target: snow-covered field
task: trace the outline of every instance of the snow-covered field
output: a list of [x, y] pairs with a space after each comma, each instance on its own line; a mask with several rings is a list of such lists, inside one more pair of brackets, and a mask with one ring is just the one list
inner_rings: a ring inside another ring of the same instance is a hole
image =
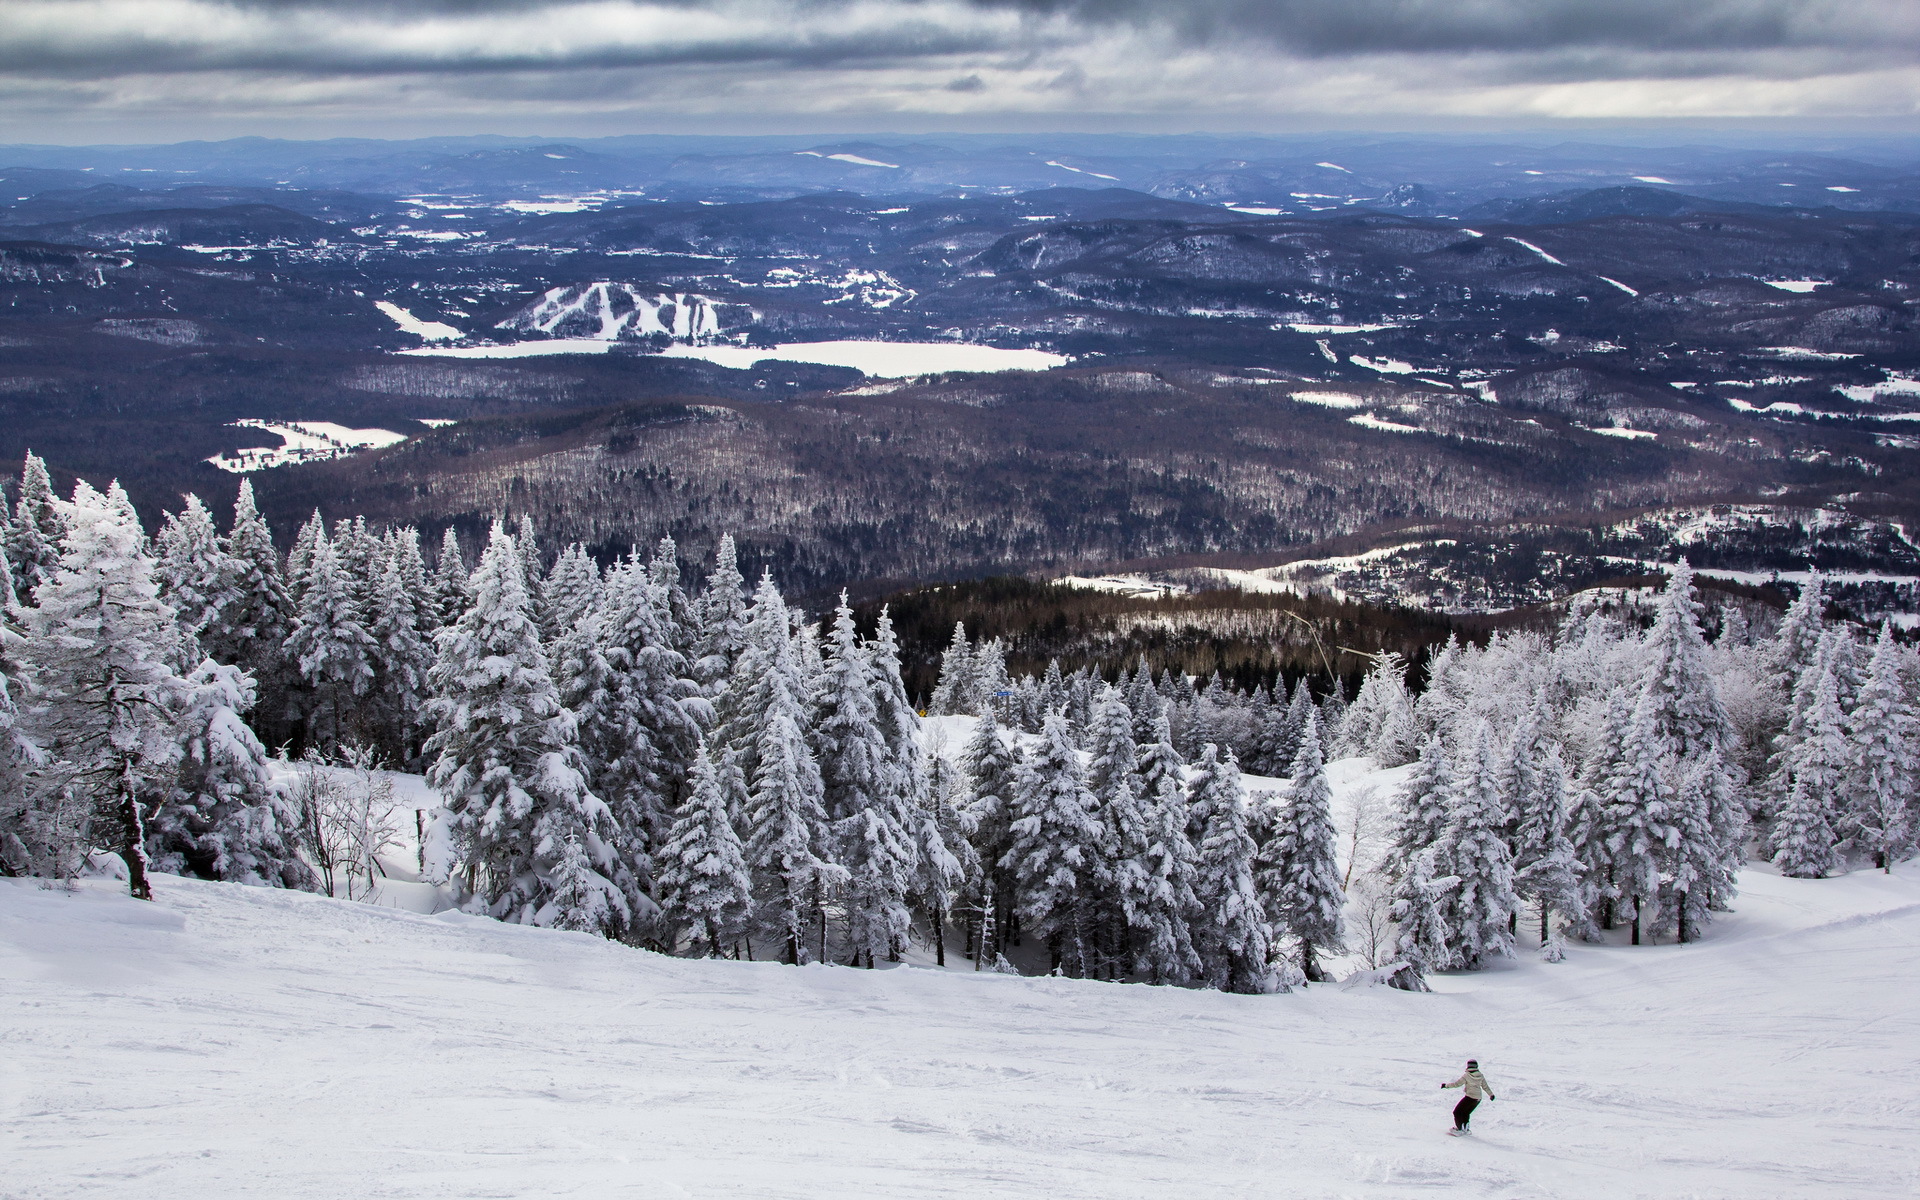
[[[1698, 946], [1575, 948], [1562, 965], [1525, 959], [1483, 974], [1439, 977], [1435, 995], [1333, 986], [1264, 997], [912, 968], [883, 971], [668, 959], [577, 934], [523, 929], [448, 913], [433, 917], [299, 894], [159, 878], [155, 904], [133, 902], [104, 880], [69, 894], [0, 879], [0, 1197], [842, 1197], [846, 1196], [1271, 1197], [1469, 1195], [1512, 1197], [1893, 1197], [1920, 1191], [1920, 1087], [1912, 983], [1920, 973], [1920, 881], [1900, 874], [1799, 882], [1752, 869], [1736, 912]], [[1477, 1054], [1498, 1093], [1468, 1141], [1443, 1136], [1454, 1093], [1437, 1087]]]
[[354, 429], [324, 421], [303, 421], [281, 422], [248, 418], [230, 423], [236, 427], [254, 428], [280, 436], [284, 445], [272, 449], [245, 448], [209, 457], [206, 461], [219, 468], [236, 473], [246, 473], [294, 463], [318, 461], [344, 456], [363, 449], [387, 447], [406, 440], [407, 435], [383, 429]]
[[[1042, 371], [1068, 363], [1068, 357], [1036, 349], [1011, 349], [967, 343], [910, 343], [855, 340], [786, 343], [767, 349], [724, 345], [673, 345], [660, 352], [662, 357], [697, 358], [728, 368], [745, 369], [768, 360], [851, 367], [875, 378], [900, 378], [953, 371], [983, 372]], [[404, 355], [477, 358], [512, 358], [560, 354], [607, 353], [615, 343], [591, 338], [558, 338], [499, 345], [469, 346], [428, 346], [396, 352]]]

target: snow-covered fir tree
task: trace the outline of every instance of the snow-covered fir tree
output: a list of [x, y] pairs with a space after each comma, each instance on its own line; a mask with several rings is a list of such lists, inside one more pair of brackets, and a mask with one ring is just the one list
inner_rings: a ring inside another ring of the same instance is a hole
[[1280, 810], [1272, 835], [1260, 851], [1257, 881], [1266, 912], [1276, 934], [1285, 933], [1297, 947], [1298, 965], [1307, 982], [1319, 982], [1326, 978], [1318, 957], [1321, 952], [1338, 952], [1343, 946], [1342, 913], [1345, 895], [1336, 859], [1336, 836], [1330, 810], [1331, 796], [1316, 719], [1310, 715], [1291, 768], [1284, 807]]
[[1095, 820], [1079, 754], [1064, 713], [1056, 711], [1047, 717], [1038, 744], [1022, 759], [1013, 790], [1009, 848], [1000, 863], [1010, 876], [1021, 927], [1046, 943], [1052, 968], [1080, 978], [1087, 975], [1091, 965], [1089, 907], [1103, 885], [1102, 832]]
[[1920, 746], [1915, 744], [1919, 723], [1902, 677], [1902, 654], [1889, 625], [1883, 621], [1858, 702], [1845, 721], [1851, 747], [1839, 833], [1849, 849], [1869, 857], [1875, 866], [1887, 872], [1914, 853], [1913, 803]]
[[1436, 849], [1435, 860], [1459, 881], [1447, 893], [1443, 908], [1453, 957], [1457, 964], [1473, 968], [1491, 957], [1512, 955], [1511, 927], [1519, 904], [1514, 892], [1512, 854], [1503, 837], [1504, 811], [1498, 792], [1492, 731], [1481, 721], [1457, 770], [1448, 808], [1447, 824]]
[[11, 518], [4, 527], [4, 548], [13, 584], [12, 597], [22, 604], [32, 604], [35, 589], [52, 578], [58, 568], [65, 527], [45, 462], [29, 451], [24, 460], [19, 493]]
[[286, 641], [286, 654], [295, 664], [304, 687], [303, 703], [310, 740], [322, 746], [331, 746], [361, 730], [360, 704], [374, 686], [376, 644], [366, 625], [363, 604], [341, 555], [323, 529], [314, 545], [300, 592], [298, 613]]
[[1200, 910], [1192, 935], [1207, 983], [1216, 989], [1244, 993], [1268, 992], [1274, 983], [1271, 933], [1254, 878], [1255, 843], [1248, 830], [1247, 804], [1239, 768], [1230, 755], [1223, 758], [1214, 744], [1203, 745], [1189, 792], [1188, 806], [1202, 832], [1198, 842], [1194, 889]]
[[695, 951], [709, 957], [723, 957], [742, 935], [751, 907], [751, 889], [741, 844], [730, 819], [725, 794], [705, 743], [698, 746], [688, 778], [687, 795], [678, 808], [667, 841], [658, 853], [658, 901], [675, 929], [666, 942], [671, 946], [682, 938], [690, 939]]
[[431, 674], [435, 696], [429, 710], [436, 729], [426, 748], [434, 761], [427, 778], [446, 800], [441, 819], [455, 858], [440, 865], [479, 911], [512, 922], [619, 932], [634, 916], [609, 876], [614, 866], [610, 812], [588, 788], [572, 715], [559, 702], [527, 600], [523, 566], [513, 538], [497, 523], [472, 583], [474, 602], [439, 641], [439, 655]]

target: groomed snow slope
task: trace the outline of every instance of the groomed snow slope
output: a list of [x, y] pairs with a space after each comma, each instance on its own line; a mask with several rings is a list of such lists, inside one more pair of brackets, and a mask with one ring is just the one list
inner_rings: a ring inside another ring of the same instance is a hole
[[[1737, 913], [1697, 947], [1575, 948], [1568, 961], [1441, 978], [1434, 996], [1328, 986], [1289, 996], [1249, 997], [1067, 980], [672, 960], [577, 935], [161, 877], [155, 904], [134, 903], [102, 881], [71, 895], [0, 879], [0, 1197], [81, 1197], [985, 1197], [1831, 1197], [1910, 1196], [1920, 1189], [1920, 1086], [1913, 990], [1920, 973], [1920, 884], [1899, 875], [1796, 882], [1752, 870]], [[1455, 1093], [1437, 1087], [1477, 1054], [1499, 1093], [1470, 1140], [1442, 1136]]]

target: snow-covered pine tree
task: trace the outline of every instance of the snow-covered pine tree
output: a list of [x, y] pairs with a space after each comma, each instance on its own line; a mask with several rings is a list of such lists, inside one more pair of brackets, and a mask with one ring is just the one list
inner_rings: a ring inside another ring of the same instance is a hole
[[951, 640], [943, 655], [936, 685], [929, 702], [929, 712], [933, 715], [953, 715], [967, 711], [965, 706], [975, 686], [972, 652], [963, 623], [956, 622]]
[[[60, 513], [65, 532], [59, 563], [52, 576], [37, 586], [21, 657], [33, 686], [34, 701], [27, 713], [27, 730], [46, 758], [31, 774], [32, 810], [45, 816], [79, 800], [88, 807], [91, 829], [93, 844], [111, 845], [126, 863], [131, 895], [150, 900], [146, 827], [153, 795], [171, 780], [181, 755], [178, 721], [190, 688], [175, 670], [184, 648], [174, 613], [160, 598], [142, 530], [117, 482], [105, 496], [82, 481]], [[72, 848], [55, 847], [35, 857], [72, 860]]]
[[893, 658], [894, 683], [881, 679], [887, 670], [873, 658], [881, 646], [863, 646], [857, 638], [851, 609], [843, 592], [829, 636], [822, 684], [816, 700], [813, 735], [839, 862], [848, 872], [847, 912], [851, 947], [855, 963], [895, 957], [911, 924], [906, 899], [916, 865], [914, 843], [909, 830], [912, 778], [905, 775], [913, 748], [913, 714], [897, 681], [898, 657]]
[[1713, 812], [1730, 805], [1728, 771], [1717, 750], [1710, 750], [1701, 758], [1673, 763], [1675, 778], [1669, 814], [1670, 832], [1664, 857], [1659, 930], [1676, 932], [1681, 943], [1692, 942], [1717, 908], [1724, 908], [1732, 893], [1731, 876], [1726, 867], [1727, 857], [1714, 830]]
[[1154, 984], [1178, 984], [1200, 977], [1204, 969], [1195, 946], [1193, 925], [1203, 918], [1196, 892], [1198, 877], [1198, 852], [1188, 833], [1190, 808], [1182, 777], [1182, 765], [1173, 746], [1164, 708], [1159, 711], [1153, 741], [1142, 749], [1138, 759], [1139, 797], [1147, 843], [1141, 859], [1147, 886], [1134, 914], [1136, 972]]
[[1526, 770], [1510, 770], [1508, 778], [1523, 781], [1506, 799], [1511, 819], [1515, 894], [1534, 905], [1537, 913], [1539, 934], [1543, 947], [1553, 941], [1552, 919], [1557, 915], [1563, 924], [1586, 930], [1587, 910], [1578, 875], [1579, 865], [1567, 833], [1569, 779], [1559, 746], [1538, 735], [1538, 723], [1530, 720], [1525, 727], [1530, 736], [1514, 738], [1511, 753], [1527, 760]]
[[683, 937], [690, 941], [692, 950], [707, 957], [723, 957], [742, 932], [751, 907], [751, 887], [739, 839], [729, 818], [726, 797], [705, 742], [698, 745], [688, 776], [687, 794], [677, 810], [666, 843], [656, 855], [658, 897], [664, 919], [676, 932], [666, 942], [672, 947]]
[[514, 534], [516, 547], [521, 559], [525, 584], [530, 604], [530, 610], [538, 623], [541, 618], [540, 605], [545, 577], [544, 557], [539, 547], [537, 533], [530, 514], [522, 513]]
[[1846, 721], [1851, 751], [1840, 833], [1850, 849], [1871, 856], [1875, 866], [1886, 872], [1914, 853], [1913, 802], [1917, 765], [1916, 716], [1901, 677], [1901, 652], [1887, 623], [1883, 621], [1858, 703]]
[[542, 603], [540, 607], [543, 634], [550, 645], [578, 626], [583, 618], [602, 603], [603, 583], [598, 566], [587, 554], [581, 544], [573, 543], [561, 552], [542, 586]]
[[189, 495], [181, 512], [168, 515], [154, 539], [155, 575], [162, 599], [174, 609], [185, 635], [197, 640], [218, 621], [222, 611], [239, 598], [228, 593], [236, 572], [226, 559], [213, 518], [198, 496]]
[[1662, 876], [1669, 850], [1678, 836], [1673, 813], [1675, 761], [1667, 754], [1655, 720], [1656, 699], [1643, 691], [1629, 718], [1605, 784], [1608, 862], [1620, 912], [1631, 919], [1633, 944], [1640, 945], [1643, 935], [1659, 925]]
[[1161, 720], [1165, 717], [1166, 702], [1154, 686], [1151, 672], [1144, 655], [1139, 661], [1126, 691], [1126, 698], [1134, 723], [1134, 739], [1138, 745], [1146, 746], [1154, 744]]
[[19, 720], [19, 701], [24, 689], [24, 673], [18, 659], [26, 620], [23, 608], [16, 603], [10, 564], [5, 554], [0, 554], [0, 875], [22, 875], [35, 873], [35, 854], [29, 843], [37, 845], [44, 840], [30, 822], [25, 771], [38, 756]]
[[1106, 977], [1129, 970], [1140, 957], [1138, 939], [1154, 935], [1147, 909], [1153, 883], [1148, 874], [1149, 828], [1139, 789], [1137, 750], [1132, 734], [1132, 715], [1119, 690], [1103, 684], [1091, 711], [1084, 741], [1091, 757], [1087, 777], [1093, 816], [1102, 836], [1101, 853], [1106, 866], [1102, 888], [1089, 905], [1089, 937], [1096, 955], [1096, 970]]
[[1208, 985], [1223, 991], [1254, 994], [1270, 990], [1273, 985], [1271, 934], [1254, 879], [1255, 844], [1248, 831], [1247, 806], [1238, 765], [1211, 743], [1202, 747], [1187, 802], [1203, 832], [1198, 844], [1194, 889], [1200, 910], [1193, 927], [1193, 939]]
[[[1450, 806], [1457, 783], [1451, 754], [1438, 736], [1429, 736], [1422, 745], [1418, 759], [1398, 794], [1393, 832], [1394, 861], [1410, 864], [1413, 856], [1440, 843], [1450, 821]], [[1435, 870], [1445, 871], [1444, 863], [1435, 863]]]
[[1492, 957], [1510, 957], [1513, 950], [1511, 928], [1519, 904], [1513, 888], [1512, 855], [1503, 837], [1504, 809], [1497, 788], [1497, 765], [1490, 726], [1483, 720], [1476, 727], [1456, 775], [1448, 809], [1448, 822], [1435, 857], [1460, 882], [1448, 893], [1444, 909], [1456, 963], [1473, 969]]
[[609, 810], [587, 787], [572, 714], [560, 704], [527, 602], [523, 567], [513, 539], [497, 522], [473, 581], [473, 604], [439, 640], [439, 655], [430, 677], [435, 694], [429, 710], [437, 730], [426, 746], [434, 760], [427, 779], [445, 800], [438, 820], [457, 856], [447, 867], [475, 907], [503, 921], [619, 933], [634, 919], [620, 890], [608, 878], [614, 867]]
[[287, 556], [285, 575], [291, 605], [296, 607], [304, 592], [314, 549], [326, 536], [326, 525], [317, 507], [298, 531]]
[[640, 854], [664, 842], [703, 728], [711, 723], [712, 708], [690, 676], [689, 666], [661, 621], [662, 603], [645, 567], [631, 562], [616, 568], [608, 578], [601, 622], [601, 648], [610, 669], [605, 708], [581, 715], [596, 728], [591, 744], [617, 755], [602, 763], [597, 778], [624, 838], [623, 849]]
[[148, 848], [155, 870], [247, 884], [314, 890], [318, 881], [299, 853], [299, 815], [284, 793], [273, 785], [265, 751], [241, 717], [253, 705], [253, 682], [239, 668], [205, 659], [189, 676], [179, 724], [183, 750], [178, 770], [148, 823]]
[[436, 655], [425, 633], [401, 570], [401, 557], [391, 546], [384, 562], [380, 564], [368, 605], [368, 631], [373, 643], [371, 657], [374, 673], [367, 714], [369, 729], [378, 745], [394, 763], [411, 762], [422, 739], [424, 708], [429, 694], [428, 677]]
[[13, 582], [12, 597], [22, 604], [31, 604], [35, 588], [52, 578], [58, 568], [65, 529], [45, 462], [29, 451], [25, 456], [18, 499], [11, 519], [5, 526], [4, 548]]
[[1336, 859], [1336, 835], [1330, 811], [1331, 797], [1316, 719], [1310, 716], [1291, 767], [1285, 803], [1272, 835], [1258, 855], [1256, 882], [1267, 915], [1276, 936], [1283, 932], [1296, 942], [1299, 968], [1309, 983], [1327, 979], [1317, 957], [1323, 951], [1339, 952], [1343, 945], [1342, 912], [1345, 896]]
[[1340, 750], [1342, 756], [1371, 756], [1380, 767], [1398, 766], [1413, 760], [1418, 754], [1421, 743], [1416, 732], [1414, 706], [1405, 684], [1406, 664], [1397, 654], [1387, 651], [1376, 657], [1346, 715]]
[[1413, 855], [1398, 873], [1392, 896], [1391, 918], [1395, 928], [1395, 958], [1406, 966], [1388, 979], [1389, 985], [1412, 991], [1429, 991], [1425, 978], [1429, 973], [1454, 965], [1451, 931], [1446, 924], [1445, 909], [1448, 895], [1459, 882], [1457, 876], [1434, 877], [1436, 848], [1428, 848]]
[[294, 625], [285, 642], [285, 654], [296, 666], [307, 693], [303, 703], [310, 742], [323, 747], [335, 745], [363, 728], [359, 704], [374, 686], [376, 645], [366, 626], [360, 597], [335, 547], [323, 531], [313, 547]]
[[1698, 761], [1711, 752], [1728, 753], [1734, 739], [1731, 723], [1720, 698], [1710, 665], [1708, 648], [1699, 629], [1701, 605], [1693, 596], [1693, 573], [1684, 557], [1674, 568], [1657, 606], [1655, 624], [1646, 637], [1647, 663], [1641, 685], [1663, 752], [1683, 761]]
[[287, 716], [287, 693], [294, 670], [283, 650], [293, 617], [293, 607], [270, 530], [257, 509], [250, 481], [243, 479], [238, 489], [233, 522], [224, 543], [226, 567], [233, 573], [222, 588], [226, 598], [200, 636], [204, 649], [218, 663], [241, 667], [253, 676], [258, 694], [251, 720], [268, 738], [282, 734]]
[[1802, 587], [1785, 614], [1770, 647], [1775, 677], [1784, 691], [1790, 694], [1799, 680], [1810, 670], [1818, 656], [1824, 631], [1825, 583], [1823, 576], [1816, 572]]
[[656, 545], [654, 554], [648, 565], [648, 574], [656, 601], [660, 605], [661, 619], [675, 649], [687, 656], [695, 655], [700, 633], [699, 616], [692, 601], [682, 586], [677, 544], [671, 536], [663, 536]]
[[693, 673], [711, 695], [716, 695], [725, 687], [734, 665], [746, 648], [747, 598], [732, 535], [723, 535], [716, 551], [714, 567], [707, 577], [705, 589], [696, 605], [699, 624], [699, 634]]
[[439, 626], [443, 628], [456, 622], [471, 602], [472, 593], [465, 561], [456, 530], [449, 525], [443, 532], [432, 583], [436, 614]]
[[1095, 821], [1079, 755], [1063, 712], [1049, 714], [1037, 746], [1021, 760], [1014, 789], [1010, 847], [1000, 864], [1009, 872], [1022, 928], [1047, 943], [1052, 968], [1076, 977], [1086, 977], [1090, 964], [1087, 907], [1102, 885], [1101, 832]]
[[989, 962], [1000, 951], [1015, 909], [1014, 872], [1004, 863], [1011, 849], [1019, 757], [1002, 735], [991, 705], [982, 709], [980, 721], [961, 753], [960, 764], [968, 783], [967, 818], [973, 829], [972, 838], [981, 866], [981, 892], [978, 897], [983, 927], [993, 930], [993, 937], [980, 949], [980, 957]]
[[946, 934], [955, 902], [977, 884], [980, 872], [980, 860], [970, 841], [975, 828], [966, 803], [966, 782], [963, 772], [945, 756], [942, 745], [929, 746], [919, 768], [925, 782], [916, 789], [921, 801], [914, 825], [917, 855], [913, 891], [926, 914], [938, 966], [946, 966]]
[[1786, 801], [1767, 840], [1771, 858], [1785, 875], [1818, 879], [1840, 867], [1839, 838], [1833, 827], [1835, 797], [1845, 785], [1852, 756], [1831, 659], [1823, 652], [1795, 689], [1795, 715], [1784, 735], [1776, 786], [1784, 786]]
[[973, 652], [974, 690], [969, 701], [972, 711], [984, 711], [988, 705], [996, 706], [1003, 724], [1009, 719], [1008, 697], [1001, 694], [1013, 691], [1013, 684], [1006, 663], [1006, 644], [1001, 638], [992, 638], [976, 646]]

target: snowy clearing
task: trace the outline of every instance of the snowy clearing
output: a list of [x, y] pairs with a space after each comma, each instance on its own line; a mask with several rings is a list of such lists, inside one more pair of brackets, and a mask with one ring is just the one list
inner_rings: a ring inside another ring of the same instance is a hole
[[1349, 423], [1380, 431], [1412, 434], [1426, 432], [1421, 427], [1390, 421], [1370, 414], [1362, 414], [1347, 418]]
[[1633, 440], [1657, 438], [1658, 434], [1652, 431], [1647, 431], [1623, 427], [1596, 427], [1589, 431], [1604, 436]]
[[[1902, 874], [1801, 882], [1750, 867], [1735, 912], [1695, 946], [1574, 947], [1558, 966], [1524, 957], [1484, 974], [1436, 976], [1434, 995], [1332, 986], [1268, 997], [909, 968], [885, 971], [670, 959], [578, 935], [407, 913], [298, 894], [160, 877], [156, 903], [134, 902], [103, 881], [69, 894], [0, 879], [0, 964], [9, 1052], [0, 1143], [9, 1197], [338, 1196], [1188, 1196], [1867, 1197], [1911, 1195], [1920, 1171], [1909, 983], [1920, 966], [1920, 883]], [[1437, 1089], [1475, 1054], [1499, 1092], [1466, 1141], [1443, 1136], [1454, 1095]]]
[[459, 340], [466, 336], [464, 332], [446, 323], [422, 321], [409, 310], [389, 301], [375, 301], [375, 307], [392, 320], [404, 332], [416, 335], [426, 341]]
[[1515, 237], [1510, 236], [1506, 239], [1532, 252], [1550, 264], [1565, 266], [1564, 262], [1532, 242]]
[[204, 461], [232, 473], [245, 473], [296, 463], [318, 461], [344, 456], [359, 450], [390, 446], [406, 440], [407, 435], [383, 429], [353, 429], [325, 421], [276, 422], [249, 418], [230, 423], [235, 427], [259, 429], [280, 436], [284, 444], [272, 449], [245, 448], [212, 456]]
[[1295, 402], [1340, 409], [1360, 408], [1371, 402], [1365, 398], [1351, 393], [1326, 391], [1296, 391], [1289, 394], [1289, 398]]
[[1375, 332], [1404, 327], [1397, 323], [1341, 324], [1284, 323], [1273, 327], [1299, 333], [1333, 335]]
[[1761, 280], [1766, 284], [1777, 289], [1798, 294], [1807, 294], [1819, 287], [1829, 285], [1831, 280], [1805, 279], [1794, 280]]

